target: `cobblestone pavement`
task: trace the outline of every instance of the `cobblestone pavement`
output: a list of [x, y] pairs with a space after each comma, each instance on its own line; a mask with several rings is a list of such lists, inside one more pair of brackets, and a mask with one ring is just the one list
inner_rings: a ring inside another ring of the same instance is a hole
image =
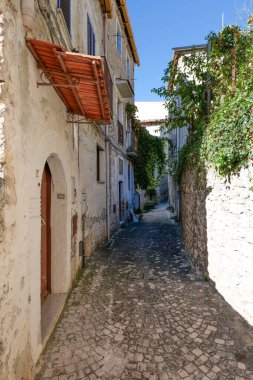
[[65, 380], [87, 379], [92, 380], [99, 379], [128, 380], [141, 379], [157, 380], [178, 379], [237, 379], [253, 379], [253, 331], [208, 283], [196, 277], [185, 259], [180, 228], [177, 224], [169, 220], [167, 211], [159, 209], [148, 213], [141, 222], [123, 229], [105, 246], [96, 252], [71, 295], [60, 321], [40, 361], [41, 371], [36, 379]]

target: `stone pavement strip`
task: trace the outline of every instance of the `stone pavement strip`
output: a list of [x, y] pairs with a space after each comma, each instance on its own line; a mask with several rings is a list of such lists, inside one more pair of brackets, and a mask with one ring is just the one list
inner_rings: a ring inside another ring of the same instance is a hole
[[140, 379], [159, 380], [182, 379], [237, 379], [253, 379], [253, 330], [223, 299], [210, 284], [197, 277], [185, 259], [180, 226], [169, 220], [169, 213], [164, 209], [157, 209], [144, 216], [144, 220], [121, 230], [112, 240], [94, 254], [69, 298], [66, 307], [56, 328], [40, 360], [36, 379], [65, 380], [86, 379], [90, 380], [101, 379]]

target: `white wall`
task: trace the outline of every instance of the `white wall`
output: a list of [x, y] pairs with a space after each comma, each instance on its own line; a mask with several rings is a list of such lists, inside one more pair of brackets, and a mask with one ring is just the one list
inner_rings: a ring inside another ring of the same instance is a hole
[[137, 105], [138, 111], [137, 115], [140, 120], [145, 120], [164, 119], [168, 114], [168, 112], [165, 107], [163, 102], [158, 101], [154, 102], [148, 101], [145, 101], [141, 102], [135, 102], [136, 107]]
[[241, 170], [240, 176], [231, 176], [231, 181], [225, 181], [217, 176], [212, 170], [208, 170], [207, 183], [207, 187], [212, 189], [206, 199], [207, 231], [208, 269], [210, 277], [215, 283], [217, 289], [232, 306], [237, 311], [253, 326], [253, 216], [253, 191], [249, 189], [252, 185], [253, 171], [253, 166], [248, 169]]

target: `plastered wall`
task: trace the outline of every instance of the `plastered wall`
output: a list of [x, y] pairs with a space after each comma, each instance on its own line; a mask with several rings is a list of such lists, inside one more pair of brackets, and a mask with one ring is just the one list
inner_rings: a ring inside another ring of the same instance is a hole
[[[52, 87], [37, 87], [37, 82], [42, 81], [34, 59], [26, 45], [25, 34], [19, 1], [2, 0], [0, 12], [0, 197], [0, 262], [0, 378], [7, 380], [32, 379], [33, 368], [40, 354], [44, 344], [41, 339], [40, 259], [41, 251], [41, 182], [44, 165], [48, 162], [52, 176], [52, 203], [51, 212], [52, 234], [52, 292], [57, 293], [67, 293], [82, 263], [78, 248], [80, 240], [84, 240], [85, 255], [89, 256], [99, 243], [106, 238], [106, 181], [96, 182], [96, 150], [97, 144], [105, 150], [105, 141], [104, 130], [93, 124], [80, 125], [67, 123], [66, 108]], [[96, 35], [97, 47], [97, 54], [103, 55], [103, 19], [99, 2], [90, 1], [84, 2], [72, 1], [72, 16], [75, 20], [70, 37], [60, 11], [56, 11], [56, 18], [61, 30], [57, 38], [70, 49], [75, 48], [82, 53], [87, 53], [86, 23], [88, 13], [93, 23]], [[110, 218], [112, 229], [118, 226], [120, 218], [112, 216], [112, 204], [118, 201], [118, 170], [115, 147], [110, 145], [110, 174], [116, 177], [110, 180], [111, 191]], [[111, 44], [110, 66], [113, 80], [121, 74], [125, 63], [119, 62], [114, 37], [114, 20], [109, 28], [107, 37]], [[39, 9], [39, 2], [35, 1], [36, 19], [31, 36], [43, 40], [51, 41], [52, 36]], [[130, 203], [133, 190], [127, 188], [127, 162], [123, 147], [119, 154], [124, 159], [124, 196]], [[110, 135], [117, 142], [116, 120], [110, 130]], [[51, 1], [51, 7], [56, 10], [56, 1]], [[73, 235], [75, 220], [78, 228]], [[75, 29], [82, 24], [84, 29]]]

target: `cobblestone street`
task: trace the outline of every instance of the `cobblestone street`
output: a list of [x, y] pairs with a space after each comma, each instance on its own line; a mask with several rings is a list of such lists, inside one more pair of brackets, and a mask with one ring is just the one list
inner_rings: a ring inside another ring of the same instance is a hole
[[120, 230], [112, 240], [94, 254], [69, 298], [61, 318], [41, 358], [39, 365], [40, 371], [35, 379], [66, 380], [87, 379], [91, 380], [100, 379], [129, 380], [140, 379], [159, 380], [182, 379], [237, 379], [253, 379], [253, 330], [224, 300], [214, 289], [211, 284], [196, 276], [185, 260], [180, 226], [169, 219], [168, 210], [158, 208], [145, 215], [141, 222]]

